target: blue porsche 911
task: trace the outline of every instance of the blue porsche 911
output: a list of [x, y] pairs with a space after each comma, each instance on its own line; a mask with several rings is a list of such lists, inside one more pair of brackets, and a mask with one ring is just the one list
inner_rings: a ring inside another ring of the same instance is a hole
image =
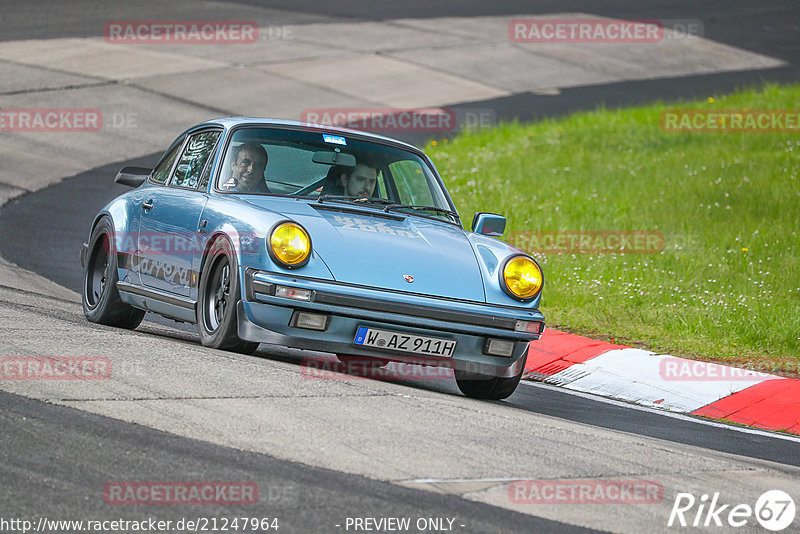
[[523, 373], [528, 344], [544, 331], [544, 318], [538, 309], [544, 279], [539, 264], [520, 250], [495, 238], [505, 231], [505, 217], [489, 213], [475, 214], [471, 231], [465, 231], [450, 197], [431, 160], [419, 149], [396, 140], [356, 131], [274, 119], [228, 118], [203, 122], [180, 135], [153, 169], [124, 167], [115, 181], [135, 188], [111, 202], [96, 215], [80, 255], [84, 268], [83, 305], [86, 317], [93, 322], [127, 328], [137, 328], [147, 311], [196, 325], [203, 346], [252, 354], [260, 342], [334, 353], [343, 361], [358, 359], [384, 363], [391, 361], [452, 368], [459, 389], [471, 398], [504, 399], [514, 392]]

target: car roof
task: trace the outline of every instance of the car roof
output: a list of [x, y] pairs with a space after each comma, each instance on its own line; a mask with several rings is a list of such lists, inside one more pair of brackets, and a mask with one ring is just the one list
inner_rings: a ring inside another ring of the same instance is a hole
[[261, 117], [249, 117], [234, 116], [230, 117], [224, 117], [208, 120], [197, 126], [219, 125], [229, 129], [234, 127], [251, 125], [256, 126], [285, 126], [293, 128], [301, 128], [315, 130], [327, 133], [337, 133], [349, 135], [355, 135], [364, 138], [400, 146], [420, 154], [424, 154], [419, 148], [415, 146], [396, 139], [364, 131], [335, 126], [317, 124], [305, 122], [281, 119]]

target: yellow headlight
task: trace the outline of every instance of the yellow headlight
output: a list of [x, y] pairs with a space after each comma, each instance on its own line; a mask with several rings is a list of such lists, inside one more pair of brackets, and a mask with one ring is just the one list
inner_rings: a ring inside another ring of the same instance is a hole
[[305, 262], [311, 251], [311, 242], [309, 237], [303, 228], [296, 224], [289, 222], [278, 225], [272, 232], [269, 240], [271, 249], [275, 258], [280, 262], [288, 266], [298, 266]]
[[537, 264], [530, 258], [523, 256], [518, 256], [507, 262], [503, 272], [503, 276], [507, 289], [514, 295], [521, 299], [525, 299], [535, 296], [542, 286], [543, 280], [543, 275], [541, 270]]

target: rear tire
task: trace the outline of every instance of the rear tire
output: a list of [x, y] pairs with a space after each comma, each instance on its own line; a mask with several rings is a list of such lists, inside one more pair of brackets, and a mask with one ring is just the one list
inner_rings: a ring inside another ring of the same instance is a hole
[[241, 298], [238, 276], [238, 266], [235, 255], [229, 242], [221, 237], [211, 246], [201, 274], [196, 314], [198, 330], [202, 345], [213, 348], [248, 354], [254, 353], [260, 343], [241, 340], [238, 335], [237, 305]]
[[489, 376], [465, 371], [455, 370], [455, 377], [458, 388], [468, 397], [483, 400], [501, 400], [510, 396], [516, 389], [520, 381], [524, 368], [517, 375], [509, 378]]
[[118, 274], [117, 252], [115, 248], [113, 227], [109, 217], [102, 217], [96, 226], [91, 236], [84, 268], [82, 299], [84, 313], [89, 322], [129, 329], [135, 329], [142, 321], [146, 312], [128, 305], [122, 301], [117, 288]]

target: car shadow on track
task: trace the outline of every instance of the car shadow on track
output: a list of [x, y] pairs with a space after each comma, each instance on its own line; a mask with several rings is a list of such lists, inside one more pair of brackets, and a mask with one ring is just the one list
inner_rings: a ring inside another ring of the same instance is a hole
[[[341, 363], [335, 354], [313, 351], [268, 344], [261, 344], [252, 356], [296, 366], [303, 377], [310, 380], [350, 381], [355, 382], [364, 381], [391, 382], [417, 390], [461, 396], [454, 379], [452, 369], [393, 362], [384, 365], [378, 360], [367, 359], [355, 362]], [[145, 320], [135, 331], [184, 342], [201, 348], [199, 337], [194, 326], [187, 323], [180, 323], [152, 314], [148, 314]]]

